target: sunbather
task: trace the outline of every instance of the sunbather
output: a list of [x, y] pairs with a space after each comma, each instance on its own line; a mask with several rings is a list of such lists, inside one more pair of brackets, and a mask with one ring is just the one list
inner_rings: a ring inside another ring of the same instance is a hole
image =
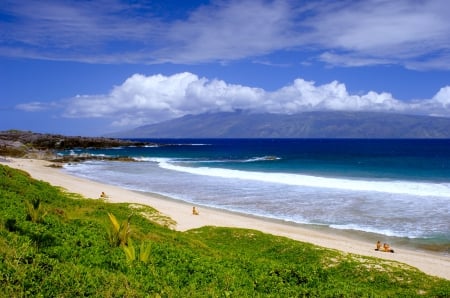
[[389, 244], [385, 243], [384, 244], [383, 246], [384, 252], [389, 252], [394, 253], [394, 250], [390, 248]]

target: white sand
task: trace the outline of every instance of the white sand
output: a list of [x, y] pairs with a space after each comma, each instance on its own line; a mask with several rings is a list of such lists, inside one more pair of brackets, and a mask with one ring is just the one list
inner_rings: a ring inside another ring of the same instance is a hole
[[180, 231], [207, 226], [239, 227], [258, 230], [275, 235], [278, 235], [328, 248], [336, 249], [345, 252], [397, 261], [413, 266], [430, 275], [441, 277], [450, 280], [450, 258], [445, 256], [403, 249], [395, 248], [395, 254], [374, 251], [375, 244], [339, 235], [263, 219], [207, 208], [197, 207], [201, 215], [192, 215], [192, 205], [178, 201], [127, 190], [122, 188], [92, 181], [67, 174], [60, 169], [48, 167], [49, 163], [41, 160], [21, 159], [14, 159], [8, 158], [8, 161], [0, 159], [0, 163], [24, 170], [36, 179], [46, 181], [53, 185], [62, 187], [68, 191], [80, 194], [87, 198], [97, 199], [103, 190], [108, 196], [108, 200], [113, 203], [120, 202], [137, 203], [151, 206], [163, 214], [175, 220], [177, 224], [175, 228]]

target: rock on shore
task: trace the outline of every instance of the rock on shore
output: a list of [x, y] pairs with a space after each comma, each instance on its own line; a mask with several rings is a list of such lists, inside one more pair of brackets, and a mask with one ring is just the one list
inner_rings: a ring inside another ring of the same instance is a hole
[[100, 137], [67, 136], [54, 134], [45, 134], [28, 131], [10, 130], [6, 131], [0, 131], [0, 155], [16, 157], [24, 157], [50, 160], [51, 159], [55, 159], [55, 151], [77, 148], [107, 148], [123, 146], [139, 146], [148, 145], [148, 143], [136, 142], [135, 141]]

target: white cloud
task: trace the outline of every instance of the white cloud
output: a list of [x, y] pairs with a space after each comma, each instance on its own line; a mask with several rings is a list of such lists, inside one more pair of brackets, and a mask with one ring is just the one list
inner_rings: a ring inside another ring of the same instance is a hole
[[390, 93], [383, 93], [379, 94], [373, 91], [361, 96], [348, 94], [345, 85], [336, 81], [324, 85], [316, 86], [314, 82], [301, 79], [296, 79], [293, 84], [282, 88], [279, 90], [269, 94], [271, 107], [268, 111], [272, 112], [289, 113], [296, 113], [304, 111], [329, 110], [345, 111], [349, 110], [354, 111], [364, 111], [368, 110], [375, 111], [390, 111], [395, 110], [400, 111], [402, 108], [402, 103], [394, 99]]
[[27, 103], [19, 104], [15, 106], [16, 109], [21, 110], [27, 112], [36, 112], [41, 111], [48, 110], [53, 104], [39, 102], [35, 101], [36, 102], [31, 102]]
[[132, 4], [116, 1], [44, 1], [4, 0], [0, 6], [0, 12], [11, 17], [0, 20], [0, 55], [57, 60], [71, 60], [95, 63], [159, 63], [163, 62], [182, 63], [198, 63], [236, 60], [249, 58], [264, 61], [277, 51], [290, 51], [298, 57], [307, 54], [309, 62], [313, 56], [329, 64], [350, 67], [383, 64], [398, 64], [415, 69], [449, 69], [450, 43], [450, 7], [447, 0], [416, 1], [412, 0], [323, 1], [256, 0], [230, 1], [216, 0], [197, 7], [190, 7], [182, 15], [160, 14], [153, 3], [136, 2]]
[[450, 107], [450, 86], [446, 86], [446, 87], [441, 88], [437, 94], [433, 97], [432, 101], [434, 101], [446, 107]]
[[450, 86], [444, 87], [431, 99], [413, 101], [409, 103], [397, 100], [390, 93], [377, 93], [372, 91], [362, 95], [349, 94], [344, 84], [336, 81], [318, 86], [314, 82], [301, 79], [296, 79], [292, 84], [271, 92], [258, 88], [232, 84], [216, 79], [201, 78], [194, 74], [187, 72], [166, 76], [160, 74], [148, 76], [136, 74], [127, 79], [123, 84], [114, 87], [109, 94], [76, 96], [66, 103], [65, 117], [90, 118], [101, 117], [110, 118], [115, 126], [129, 127], [158, 122], [189, 114], [198, 114], [207, 112], [230, 111], [241, 109], [257, 112], [265, 112], [290, 114], [308, 111], [330, 110], [345, 111], [382, 111], [440, 115], [448, 116], [450, 111]]
[[[317, 15], [304, 21], [312, 28], [308, 33], [308, 43], [316, 43], [326, 50], [321, 59], [327, 62], [347, 66], [354, 66], [393, 63], [402, 64], [408, 67], [415, 64], [415, 68], [439, 68], [448, 69], [448, 65], [444, 63], [437, 63], [436, 57], [447, 56], [450, 50], [450, 24], [448, 16], [450, 12], [450, 7], [447, 0], [414, 1], [406, 0], [391, 1], [387, 0], [371, 0], [367, 1], [347, 1], [325, 5], [316, 8]], [[334, 54], [327, 53], [332, 49]]]
[[334, 53], [330, 52], [325, 52], [319, 55], [319, 60], [331, 65], [338, 65], [348, 67], [356, 67], [370, 65], [383, 65], [396, 63], [394, 59], [388, 59], [381, 57], [368, 57], [364, 56], [364, 55], [360, 57], [354, 53], [350, 54], [339, 53], [339, 54]]
[[171, 76], [156, 75], [148, 76], [136, 74], [127, 79], [122, 85], [114, 87], [108, 95], [78, 96], [71, 100], [65, 112], [65, 117], [115, 117], [114, 123], [118, 125], [122, 124], [126, 125], [156, 122], [189, 114], [194, 114], [211, 111], [231, 111], [235, 109], [250, 109], [259, 103], [264, 90], [237, 85], [228, 84], [219, 80], [208, 80], [191, 73], [179, 73]]
[[162, 24], [153, 16], [139, 14], [142, 4], [129, 4], [118, 1], [101, 0], [97, 1], [50, 1], [4, 0], [0, 5], [0, 13], [11, 17], [0, 19], [0, 55], [33, 58], [33, 59], [64, 60], [102, 63], [133, 62], [147, 60], [151, 57], [141, 53], [144, 48], [147, 52], [152, 49], [154, 45], [148, 46], [148, 40], [159, 40], [161, 32]]
[[166, 50], [165, 55], [169, 55], [173, 61], [191, 62], [217, 60], [232, 60], [261, 55], [295, 45], [295, 41], [292, 37], [295, 33], [293, 32], [294, 26], [293, 20], [294, 16], [290, 6], [287, 1], [265, 1], [246, 0], [242, 1], [217, 1], [208, 6], [204, 6], [193, 12], [187, 20], [181, 20], [173, 23], [168, 32], [168, 42], [177, 46]]

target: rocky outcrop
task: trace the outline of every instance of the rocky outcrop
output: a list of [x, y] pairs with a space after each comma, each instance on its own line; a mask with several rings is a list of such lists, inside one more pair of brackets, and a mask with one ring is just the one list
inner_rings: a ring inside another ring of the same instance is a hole
[[0, 155], [16, 157], [25, 157], [52, 160], [56, 158], [55, 151], [60, 150], [64, 150], [78, 148], [107, 148], [125, 146], [141, 146], [148, 145], [148, 143], [136, 142], [129, 140], [124, 140], [111, 138], [95, 137], [68, 136], [53, 134], [44, 134], [27, 131], [9, 130], [7, 131], [0, 131]]

